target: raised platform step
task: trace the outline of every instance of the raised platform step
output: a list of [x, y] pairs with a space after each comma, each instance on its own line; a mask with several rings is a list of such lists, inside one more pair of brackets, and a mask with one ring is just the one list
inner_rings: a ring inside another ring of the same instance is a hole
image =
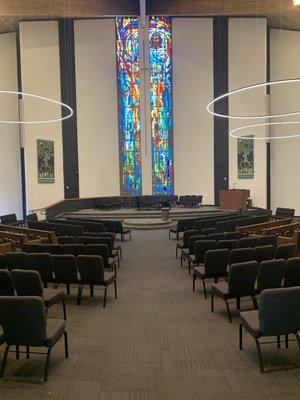
[[128, 228], [134, 230], [144, 230], [169, 229], [175, 225], [176, 223], [170, 219], [165, 221], [161, 219], [157, 218], [139, 218], [137, 219], [127, 219], [123, 221], [123, 224], [124, 228]]

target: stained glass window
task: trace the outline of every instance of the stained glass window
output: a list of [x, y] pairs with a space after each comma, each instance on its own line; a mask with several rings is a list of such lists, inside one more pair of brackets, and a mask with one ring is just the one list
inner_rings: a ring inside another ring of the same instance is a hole
[[117, 69], [118, 97], [119, 123], [119, 145], [120, 149], [119, 153], [120, 163], [120, 189], [121, 195], [138, 195], [142, 194], [142, 177], [141, 154], [140, 106], [140, 87], [139, 64], [139, 49], [138, 18], [116, 17]]
[[173, 144], [173, 129], [172, 106], [172, 17], [158, 17], [154, 16], [150, 17], [149, 34], [150, 88], [151, 120], [152, 150], [152, 190], [153, 194], [173, 194], [174, 188]]

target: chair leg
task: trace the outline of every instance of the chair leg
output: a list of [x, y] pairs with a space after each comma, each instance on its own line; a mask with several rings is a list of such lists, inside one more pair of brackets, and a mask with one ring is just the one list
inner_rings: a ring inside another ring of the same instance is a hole
[[300, 337], [298, 332], [296, 333], [295, 334], [297, 341], [299, 349], [300, 351]]
[[178, 258], [178, 248], [176, 244], [176, 258]]
[[243, 350], [243, 326], [240, 322], [239, 327], [239, 349], [242, 350]]
[[70, 295], [70, 284], [66, 284], [67, 295]]
[[65, 353], [65, 358], [67, 359], [69, 354], [68, 347], [68, 336], [66, 330], [64, 333], [64, 337]]
[[90, 288], [90, 297], [94, 297], [94, 287], [91, 283]]
[[207, 294], [205, 281], [202, 277], [202, 281], [204, 293], [205, 299], [207, 299]]
[[80, 305], [82, 300], [82, 295], [83, 285], [79, 285], [78, 289], [77, 300], [77, 305]]
[[64, 320], [68, 319], [66, 317], [66, 307], [65, 300], [63, 297], [62, 301], [63, 313]]
[[130, 239], [131, 241], [132, 239], [131, 232], [129, 233]]
[[122, 243], [124, 240], [124, 236], [125, 235], [121, 234], [121, 239]]
[[50, 359], [51, 353], [52, 348], [50, 347], [49, 347], [47, 352], [45, 368], [44, 375], [44, 381], [46, 382], [48, 378], [49, 368]]
[[182, 268], [183, 264], [183, 257], [181, 252], [180, 261], [180, 265]]
[[193, 277], [193, 292], [195, 292], [195, 288], [196, 276], [194, 272]]
[[280, 349], [281, 347], [280, 339], [280, 335], [277, 335], [277, 348]]
[[258, 309], [258, 305], [257, 298], [255, 296], [251, 296], [252, 301], [254, 309], [257, 310]]
[[117, 299], [117, 282], [118, 281], [114, 280], [114, 285], [115, 299]]
[[287, 333], [285, 336], [285, 348], [288, 349], [289, 347], [289, 338]]
[[211, 311], [213, 314], [214, 310], [214, 294], [212, 291], [211, 296]]
[[229, 322], [232, 323], [232, 319], [230, 309], [229, 304], [227, 300], [225, 300], [227, 311]]
[[240, 298], [236, 298], [236, 309], [239, 310], [240, 310]]
[[191, 263], [189, 259], [188, 258], [188, 262], [189, 276], [191, 272]]
[[260, 345], [258, 338], [254, 338], [255, 340], [257, 352], [260, 369], [260, 372], [263, 373], [264, 371], [263, 361], [261, 352]]
[[18, 360], [20, 357], [19, 345], [17, 345], [16, 348], [16, 359]]
[[103, 307], [104, 309], [106, 305], [107, 290], [106, 286], [105, 288], [104, 292]]
[[30, 355], [30, 347], [28, 346], [26, 346], [26, 359], [29, 359]]
[[4, 375], [5, 370], [6, 366], [7, 360], [9, 349], [10, 346], [8, 344], [5, 349], [5, 351], [3, 357], [2, 364], [1, 366], [0, 377], [3, 377]]

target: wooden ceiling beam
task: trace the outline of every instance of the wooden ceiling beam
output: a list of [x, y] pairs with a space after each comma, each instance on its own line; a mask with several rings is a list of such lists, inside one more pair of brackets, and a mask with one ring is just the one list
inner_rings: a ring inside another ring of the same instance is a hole
[[196, 15], [200, 16], [211, 15], [223, 15], [238, 16], [242, 15], [247, 16], [267, 15], [293, 13], [300, 13], [300, 6], [294, 6], [293, 0], [148, 0], [147, 15]]
[[36, 19], [37, 18], [66, 18], [70, 17], [77, 18], [81, 17], [86, 18], [105, 16], [130, 15], [139, 15], [139, 0], [49, 0], [0, 0], [0, 17], [12, 17]]

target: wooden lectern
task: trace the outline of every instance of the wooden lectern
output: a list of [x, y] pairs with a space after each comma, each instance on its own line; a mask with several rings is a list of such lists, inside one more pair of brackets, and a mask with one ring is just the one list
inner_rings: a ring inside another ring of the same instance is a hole
[[247, 200], [250, 196], [250, 190], [244, 189], [233, 189], [229, 190], [220, 190], [219, 195], [219, 205], [220, 209], [233, 210], [246, 209], [247, 207]]

